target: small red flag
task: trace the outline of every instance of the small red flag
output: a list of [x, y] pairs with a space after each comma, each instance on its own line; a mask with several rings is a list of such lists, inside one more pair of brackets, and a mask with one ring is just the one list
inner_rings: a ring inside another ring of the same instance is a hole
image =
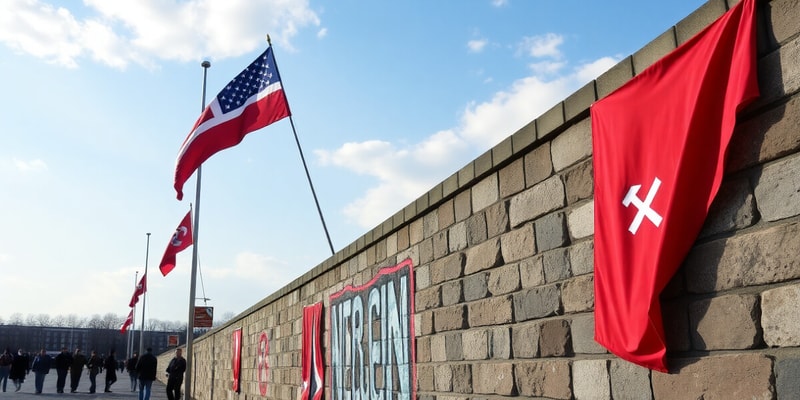
[[166, 249], [159, 266], [162, 275], [165, 276], [175, 268], [176, 258], [176, 254], [182, 251], [192, 245], [193, 241], [191, 217], [191, 209], [177, 227]]
[[202, 113], [180, 148], [176, 163], [174, 186], [179, 201], [183, 198], [183, 184], [203, 162], [219, 151], [239, 144], [246, 134], [262, 128], [291, 115], [278, 72], [271, 46], [229, 83], [211, 102]]
[[133, 310], [132, 309], [129, 313], [129, 314], [120, 329], [120, 334], [125, 334], [129, 326], [132, 325], [134, 316]]
[[146, 282], [146, 274], [144, 274], [137, 285], [134, 292], [129, 304], [129, 307], [134, 307], [138, 302], [140, 297], [145, 293], [147, 289]]
[[755, 0], [743, 0], [712, 24], [611, 94], [591, 107], [595, 196], [595, 262], [595, 339], [617, 356], [650, 369], [666, 372], [666, 350], [659, 295], [678, 268], [696, 239], [723, 177], [725, 154], [735, 126], [737, 112], [758, 96], [756, 67], [755, 18]]

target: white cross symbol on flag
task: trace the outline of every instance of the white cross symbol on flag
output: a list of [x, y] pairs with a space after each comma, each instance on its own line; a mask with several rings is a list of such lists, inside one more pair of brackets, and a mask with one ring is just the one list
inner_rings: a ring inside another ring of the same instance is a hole
[[650, 206], [662, 182], [656, 177], [655, 177], [652, 185], [644, 201], [641, 200], [637, 195], [641, 185], [634, 185], [630, 187], [622, 202], [622, 204], [626, 207], [632, 204], [638, 209], [638, 211], [628, 230], [635, 236], [645, 216], [657, 227], [659, 226], [662, 221], [662, 217], [654, 210]]

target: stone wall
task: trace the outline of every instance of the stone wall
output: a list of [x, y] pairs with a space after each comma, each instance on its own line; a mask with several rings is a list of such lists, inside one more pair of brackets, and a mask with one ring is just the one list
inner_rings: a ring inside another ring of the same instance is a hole
[[[395, 396], [429, 400], [484, 399], [516, 396], [533, 398], [580, 399], [795, 399], [800, 398], [800, 168], [800, 3], [796, 0], [759, 1], [758, 6], [759, 84], [762, 98], [742, 112], [730, 147], [726, 177], [703, 231], [678, 274], [662, 295], [671, 373], [652, 372], [616, 358], [593, 341], [593, 197], [590, 105], [615, 89], [717, 18], [731, 6], [724, 0], [711, 0], [652, 42], [558, 104], [323, 263], [226, 324], [194, 342], [194, 397], [202, 400], [263, 397], [279, 399], [298, 399], [301, 378], [302, 308], [323, 301], [323, 350], [325, 354], [325, 399], [332, 399], [329, 367], [331, 363], [329, 323], [331, 296], [349, 286], [366, 285], [381, 269], [411, 258], [414, 272], [413, 318], [416, 378], [415, 392]], [[242, 390], [232, 392], [232, 331], [243, 329]], [[268, 356], [258, 342], [262, 333], [268, 338]], [[162, 355], [164, 366], [170, 355]]]

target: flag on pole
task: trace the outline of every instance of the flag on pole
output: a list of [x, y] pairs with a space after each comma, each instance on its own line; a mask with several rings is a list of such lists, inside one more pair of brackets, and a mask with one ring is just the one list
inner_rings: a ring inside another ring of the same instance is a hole
[[666, 372], [666, 350], [659, 295], [679, 267], [700, 231], [723, 176], [726, 150], [734, 129], [737, 112], [758, 97], [755, 32], [755, 0], [743, 0], [712, 24], [611, 94], [591, 107], [593, 141], [595, 229], [595, 340], [617, 356], [650, 369]]
[[133, 324], [134, 314], [134, 312], [132, 308], [127, 317], [120, 329], [120, 334], [125, 334], [129, 326]]
[[174, 186], [179, 201], [183, 196], [183, 185], [200, 165], [218, 151], [237, 145], [242, 141], [245, 135], [291, 115], [278, 72], [271, 46], [231, 81], [211, 102], [202, 113], [180, 148], [176, 163]]
[[147, 289], [146, 284], [146, 274], [144, 274], [137, 285], [134, 292], [129, 304], [129, 307], [134, 307], [138, 302], [140, 297], [145, 293]]
[[159, 268], [163, 276], [165, 276], [175, 268], [176, 258], [176, 254], [184, 250], [193, 244], [191, 216], [191, 209], [177, 227], [167, 247], [160, 263]]

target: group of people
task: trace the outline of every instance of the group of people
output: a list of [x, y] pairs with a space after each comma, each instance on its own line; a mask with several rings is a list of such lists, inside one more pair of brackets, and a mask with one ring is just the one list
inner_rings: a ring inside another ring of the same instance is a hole
[[[14, 355], [7, 347], [0, 357], [0, 387], [4, 393], [7, 387], [7, 381], [11, 379], [15, 387], [15, 391], [19, 391], [27, 375], [33, 370], [35, 378], [35, 393], [41, 395], [45, 378], [52, 368], [56, 369], [57, 376], [56, 387], [57, 393], [64, 393], [67, 375], [69, 372], [71, 393], [76, 393], [84, 367], [88, 368], [90, 384], [89, 393], [95, 393], [97, 387], [96, 376], [104, 369], [106, 374], [104, 392], [109, 393], [113, 384], [117, 381], [116, 372], [118, 364], [113, 349], [106, 358], [98, 356], [93, 350], [88, 358], [78, 348], [72, 355], [65, 346], [57, 356], [52, 357], [43, 349], [36, 355], [31, 363], [30, 356], [21, 349]], [[136, 351], [124, 364], [130, 378], [132, 392], [139, 390], [139, 400], [149, 400], [152, 384], [157, 374], [157, 360], [149, 347], [141, 357]], [[181, 387], [186, 366], [186, 361], [182, 356], [182, 350], [177, 348], [175, 357], [171, 360], [166, 370], [168, 375], [167, 386], [167, 396], [169, 400], [179, 400]]]

